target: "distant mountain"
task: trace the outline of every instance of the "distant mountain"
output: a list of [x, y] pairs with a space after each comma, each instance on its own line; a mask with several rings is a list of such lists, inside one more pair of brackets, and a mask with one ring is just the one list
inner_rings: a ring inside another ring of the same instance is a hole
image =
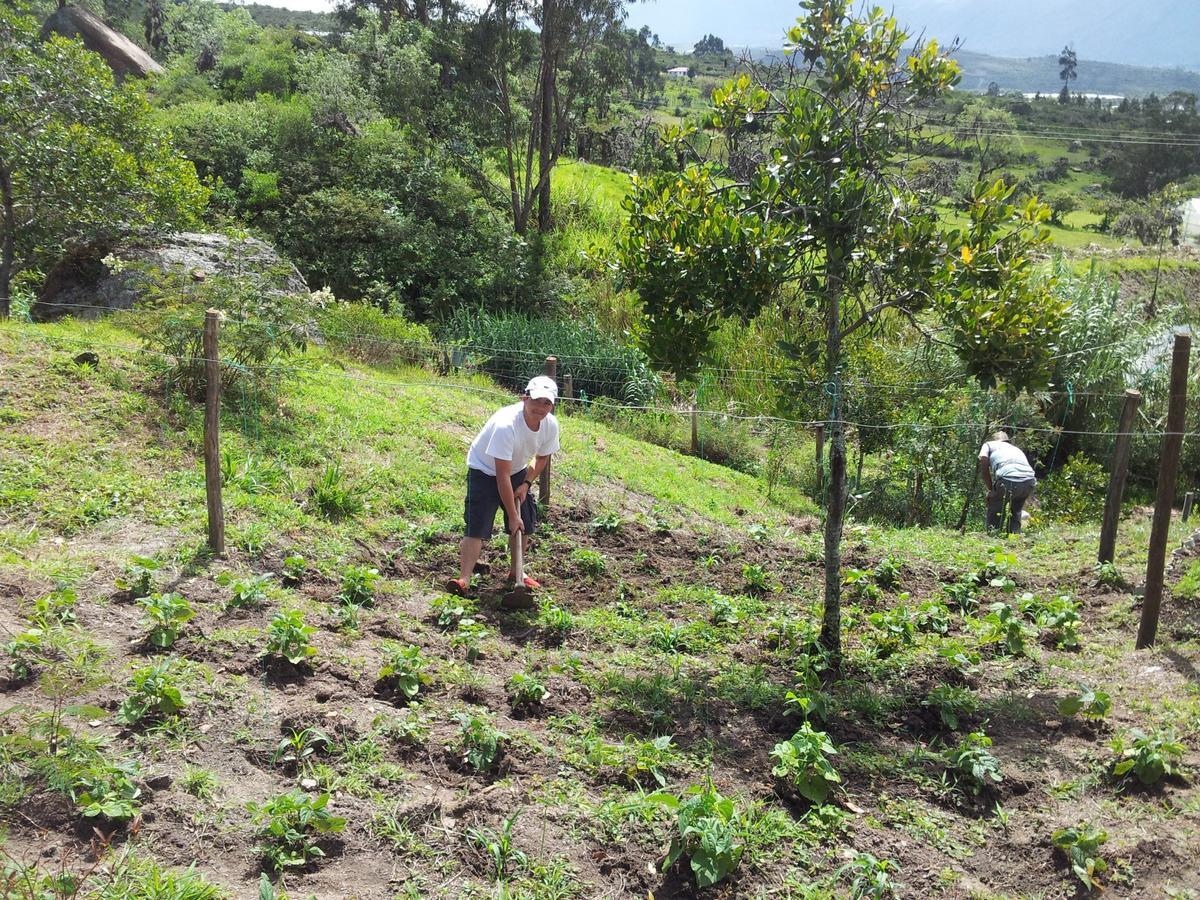
[[[1161, 97], [1174, 91], [1185, 91], [1200, 95], [1200, 71], [1181, 68], [1157, 68], [1079, 59], [1076, 78], [1070, 88], [1081, 93], [1141, 97], [1154, 92]], [[983, 92], [993, 80], [1003, 91], [1040, 92], [1044, 94], [1057, 94], [1061, 87], [1057, 54], [1020, 59], [992, 56], [963, 49], [953, 54], [963, 70], [959, 90]], [[749, 48], [750, 56], [757, 60], [778, 60], [783, 57], [778, 50], [766, 48]]]
[[896, 17], [911, 30], [925, 32], [943, 42], [960, 36], [964, 50], [1006, 57], [1037, 57], [1057, 52], [1069, 43], [1081, 57], [1145, 66], [1181, 66], [1200, 71], [1200, 3], [1195, 0], [959, 0], [894, 0], [884, 5], [893, 9]]

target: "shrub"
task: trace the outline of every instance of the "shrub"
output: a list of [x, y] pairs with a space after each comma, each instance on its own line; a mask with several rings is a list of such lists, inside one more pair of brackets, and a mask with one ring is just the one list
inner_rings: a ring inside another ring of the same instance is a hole
[[705, 786], [697, 785], [687, 790], [682, 799], [662, 792], [650, 795], [647, 799], [661, 804], [675, 812], [677, 833], [673, 838], [662, 867], [665, 872], [682, 857], [687, 857], [698, 888], [704, 889], [721, 881], [736, 869], [745, 848], [739, 832], [740, 818], [732, 800], [724, 797], [710, 785]]
[[1078, 453], [1071, 456], [1062, 468], [1038, 484], [1039, 511], [1048, 519], [1069, 523], [1095, 522], [1102, 514], [1108, 479], [1103, 466]]
[[261, 806], [249, 802], [246, 807], [259, 827], [256, 836], [260, 842], [255, 851], [263, 858], [269, 867], [275, 870], [306, 865], [311, 860], [324, 857], [325, 853], [316, 841], [319, 836], [343, 831], [347, 820], [332, 815], [328, 809], [330, 794], [323, 793], [315, 797], [294, 790], [279, 795]]
[[169, 720], [175, 718], [186, 707], [186, 702], [176, 681], [176, 666], [172, 660], [164, 660], [154, 665], [142, 668], [133, 674], [131, 682], [131, 693], [119, 706], [116, 717], [118, 722], [128, 725], [140, 724], [148, 720]]
[[814, 729], [805, 721], [788, 741], [776, 744], [771, 755], [777, 761], [771, 770], [773, 775], [812, 803], [819, 805], [825, 802], [833, 786], [842, 780], [827, 758], [837, 753], [827, 734]]
[[376, 366], [404, 364], [423, 365], [436, 360], [437, 352], [433, 337], [428, 328], [367, 303], [334, 303], [326, 307], [318, 317], [319, 327], [328, 344], [342, 354]]
[[1101, 888], [1097, 876], [1104, 873], [1108, 868], [1107, 863], [1099, 853], [1099, 847], [1108, 840], [1107, 833], [1088, 824], [1057, 829], [1052, 835], [1053, 846], [1064, 854], [1073, 872], [1089, 891]]
[[183, 625], [194, 617], [194, 613], [186, 599], [178, 593], [170, 593], [164, 594], [154, 593], [140, 599], [139, 603], [145, 611], [141, 624], [150, 628], [146, 639], [151, 645], [160, 649], [170, 648], [175, 642]]

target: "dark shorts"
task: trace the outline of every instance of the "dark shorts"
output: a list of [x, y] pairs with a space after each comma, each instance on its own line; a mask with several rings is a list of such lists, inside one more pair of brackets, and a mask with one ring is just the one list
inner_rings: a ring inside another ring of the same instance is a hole
[[[467, 537], [487, 540], [492, 536], [496, 512], [503, 509], [496, 477], [469, 466], [464, 516]], [[519, 510], [526, 534], [531, 534], [536, 530], [537, 518], [536, 506], [530, 490]], [[514, 490], [526, 479], [526, 468], [510, 476]], [[507, 511], [504, 511], [505, 533], [509, 531]]]

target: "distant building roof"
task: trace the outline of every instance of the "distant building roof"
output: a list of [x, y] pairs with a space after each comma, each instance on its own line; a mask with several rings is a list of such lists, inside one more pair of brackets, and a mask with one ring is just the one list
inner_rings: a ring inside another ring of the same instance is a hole
[[689, 71], [689, 67], [685, 66], [681, 66], [677, 67], [673, 67], [667, 70], [668, 74], [685, 74]]
[[118, 79], [131, 75], [142, 77], [152, 74], [161, 74], [164, 70], [152, 57], [124, 35], [107, 26], [102, 20], [89, 11], [73, 5], [65, 5], [58, 8], [43, 24], [43, 35], [53, 32], [69, 37], [78, 37], [87, 48], [103, 57]]

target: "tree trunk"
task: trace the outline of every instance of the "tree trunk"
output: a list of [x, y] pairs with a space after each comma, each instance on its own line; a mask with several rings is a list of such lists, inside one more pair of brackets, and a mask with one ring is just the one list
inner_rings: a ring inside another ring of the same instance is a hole
[[839, 670], [841, 662], [841, 557], [840, 548], [843, 531], [847, 489], [846, 443], [841, 398], [840, 365], [841, 343], [840, 296], [843, 281], [844, 259], [842, 248], [831, 240], [826, 242], [826, 373], [832, 396], [828, 430], [830, 439], [828, 497], [824, 534], [824, 567], [825, 585], [823, 619], [819, 643], [830, 653], [832, 669]]
[[0, 319], [7, 319], [10, 315], [11, 282], [15, 263], [15, 216], [12, 192], [11, 174], [6, 167], [0, 166], [0, 227], [2, 234], [0, 241]]
[[537, 223], [539, 231], [548, 233], [551, 223], [550, 205], [551, 191], [549, 173], [553, 164], [552, 157], [554, 142], [554, 117], [556, 94], [556, 74], [558, 43], [556, 31], [558, 27], [557, 0], [543, 0], [543, 15], [541, 39], [542, 58], [540, 100], [538, 209]]

